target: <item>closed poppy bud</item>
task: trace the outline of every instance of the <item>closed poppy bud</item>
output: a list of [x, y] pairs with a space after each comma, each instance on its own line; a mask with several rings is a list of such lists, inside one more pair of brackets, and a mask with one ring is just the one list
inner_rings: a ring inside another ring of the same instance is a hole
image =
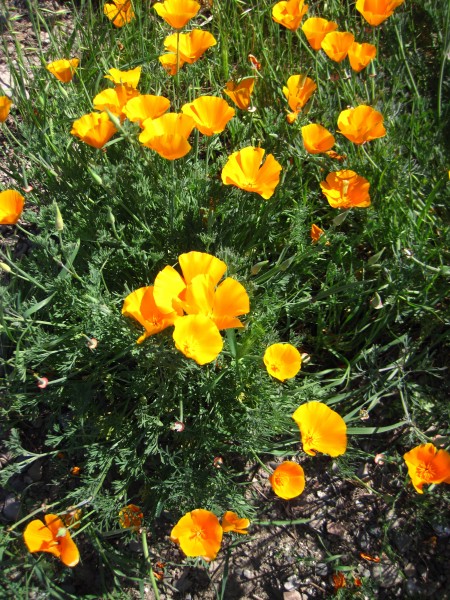
[[309, 124], [301, 128], [302, 137], [304, 146], [307, 151], [312, 154], [316, 154], [326, 152], [331, 149], [335, 142], [334, 136], [324, 127], [318, 124]]
[[113, 3], [106, 3], [104, 6], [104, 13], [107, 18], [115, 25], [113, 26], [120, 28], [134, 19], [135, 14], [132, 8], [130, 0], [113, 0]]
[[0, 193], [0, 224], [5, 225], [11, 225], [17, 223], [21, 215], [24, 206], [25, 200], [21, 194], [15, 190], [5, 190]]
[[117, 131], [116, 129], [110, 120], [106, 112], [102, 112], [100, 113], [89, 113], [74, 122], [72, 127], [71, 134], [77, 137], [85, 143], [99, 149], [103, 147]]
[[64, 222], [58, 205], [55, 200], [54, 204], [55, 210], [55, 230], [59, 232], [63, 231], [64, 227]]
[[309, 7], [305, 4], [305, 0], [288, 0], [279, 2], [272, 7], [272, 17], [274, 21], [293, 31], [296, 31], [300, 25], [302, 19]]
[[365, 105], [361, 105], [354, 108], [347, 109], [341, 112], [338, 118], [338, 122], [339, 132], [343, 134], [349, 140], [358, 145], [382, 137], [386, 136], [386, 130], [383, 124], [383, 115], [371, 107]]
[[311, 239], [313, 243], [317, 243], [322, 235], [324, 235], [325, 231], [315, 224], [312, 224], [310, 234]]
[[264, 356], [264, 363], [270, 375], [282, 382], [289, 378], [295, 377], [301, 367], [301, 356], [297, 349], [290, 344], [284, 343], [278, 343], [270, 346], [266, 349]]
[[45, 389], [48, 385], [49, 381], [47, 377], [42, 377], [36, 376], [37, 380], [37, 387], [41, 389]]
[[212, 34], [203, 30], [195, 29], [186, 34], [173, 34], [167, 37], [164, 41], [165, 48], [170, 52], [177, 54], [177, 46], [179, 55], [182, 61], [192, 64], [198, 60], [204, 53], [209, 48], [217, 44], [216, 40]]
[[12, 271], [11, 267], [7, 264], [3, 262], [0, 261], [0, 269], [5, 272], [7, 273], [11, 273]]
[[346, 57], [350, 47], [354, 41], [354, 34], [347, 32], [330, 32], [323, 38], [321, 45], [322, 48], [329, 58], [336, 62], [342, 62]]
[[283, 461], [269, 477], [269, 479], [272, 489], [276, 495], [283, 499], [288, 500], [292, 499], [300, 495], [304, 491], [305, 485], [304, 469], [297, 463], [290, 461]]
[[162, 2], [158, 2], [152, 6], [159, 16], [175, 29], [182, 29], [188, 22], [192, 18], [197, 14], [200, 8], [200, 4], [194, 0], [165, 0]]
[[8, 116], [10, 111], [10, 108], [12, 104], [12, 101], [6, 96], [0, 96], [0, 122], [4, 122]]
[[242, 110], [248, 110], [251, 103], [251, 95], [253, 91], [256, 79], [253, 77], [248, 77], [243, 79], [237, 84], [232, 81], [227, 82], [224, 91], [225, 94], [230, 97], [233, 102]]
[[395, 8], [402, 4], [405, 0], [357, 0], [355, 8], [361, 13], [364, 18], [370, 25], [375, 26], [380, 24], [394, 13]]
[[58, 60], [50, 63], [46, 66], [47, 70], [52, 74], [60, 81], [64, 83], [69, 83], [72, 79], [79, 62], [79, 58], [74, 58], [69, 60], [65, 59]]
[[351, 170], [344, 170], [333, 172], [327, 175], [326, 180], [321, 182], [320, 186], [330, 205], [334, 208], [341, 208], [346, 209], [354, 207], [363, 208], [370, 206], [371, 202], [369, 193], [370, 183], [363, 177]]
[[360, 44], [355, 42], [349, 47], [348, 56], [350, 63], [351, 67], [355, 72], [359, 72], [365, 68], [375, 57], [377, 53], [376, 46], [371, 44], [365, 43]]
[[225, 128], [228, 122], [232, 119], [235, 114], [235, 110], [228, 105], [226, 101], [219, 97], [207, 96], [202, 96], [191, 102], [182, 106], [181, 111], [193, 118], [196, 128], [205, 135], [210, 136], [214, 134], [222, 132]]
[[321, 44], [326, 34], [338, 29], [338, 25], [334, 22], [321, 18], [314, 17], [316, 18], [310, 18], [305, 21], [302, 26], [302, 30], [312, 48], [318, 52], [321, 48]]

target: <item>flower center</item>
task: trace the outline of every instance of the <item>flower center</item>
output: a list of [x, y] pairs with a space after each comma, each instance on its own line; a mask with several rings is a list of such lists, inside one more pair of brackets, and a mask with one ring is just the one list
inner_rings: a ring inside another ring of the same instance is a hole
[[430, 482], [434, 479], [435, 475], [434, 471], [433, 470], [429, 464], [428, 465], [426, 464], [427, 465], [422, 465], [417, 467], [416, 469], [416, 473], [417, 477], [418, 477], [424, 481], [429, 482]]

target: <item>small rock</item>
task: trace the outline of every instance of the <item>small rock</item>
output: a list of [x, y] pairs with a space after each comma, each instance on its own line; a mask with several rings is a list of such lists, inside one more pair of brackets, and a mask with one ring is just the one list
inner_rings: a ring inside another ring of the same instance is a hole
[[21, 506], [20, 500], [15, 499], [17, 498], [12, 494], [8, 494], [4, 502], [2, 513], [2, 515], [6, 521], [16, 521], [18, 517]]
[[283, 593], [283, 600], [304, 600], [305, 596], [296, 590], [291, 590], [293, 591], [287, 591]]
[[334, 535], [340, 537], [344, 537], [347, 533], [347, 531], [343, 524], [339, 522], [329, 521], [326, 526], [326, 529], [329, 534]]
[[316, 566], [316, 574], [321, 577], [326, 577], [328, 574], [329, 568], [327, 564], [325, 563], [318, 563]]
[[321, 499], [326, 498], [328, 496], [327, 492], [326, 492], [322, 490], [318, 490], [317, 493], [317, 497]]
[[315, 531], [320, 532], [322, 533], [323, 531], [326, 520], [323, 518], [318, 518], [312, 520], [308, 523], [309, 527]]
[[43, 466], [41, 461], [37, 460], [27, 469], [26, 474], [34, 482], [40, 481], [42, 478], [42, 474]]
[[393, 536], [393, 543], [402, 554], [406, 553], [407, 550], [413, 546], [414, 540], [408, 535], [404, 533], [400, 532], [395, 532]]
[[289, 576], [285, 583], [284, 584], [284, 589], [288, 591], [290, 591], [294, 590], [300, 586], [302, 582], [300, 578], [296, 575], [294, 574], [290, 576]]
[[242, 573], [242, 574], [244, 578], [249, 580], [254, 578], [254, 573], [252, 570], [248, 569], [244, 569]]
[[416, 576], [416, 569], [413, 563], [407, 563], [403, 569], [403, 570], [405, 574], [408, 578], [412, 578]]
[[405, 583], [405, 587], [404, 587], [406, 595], [412, 598], [423, 598], [424, 596], [422, 589], [418, 586], [417, 582], [413, 579], [408, 579]]
[[139, 554], [143, 552], [143, 550], [141, 542], [136, 540], [131, 540], [128, 545], [128, 547], [130, 551], [135, 553], [139, 553]]
[[398, 566], [386, 560], [386, 561], [378, 564], [374, 564], [371, 568], [371, 574], [381, 588], [391, 588], [400, 586], [403, 582], [403, 578]]

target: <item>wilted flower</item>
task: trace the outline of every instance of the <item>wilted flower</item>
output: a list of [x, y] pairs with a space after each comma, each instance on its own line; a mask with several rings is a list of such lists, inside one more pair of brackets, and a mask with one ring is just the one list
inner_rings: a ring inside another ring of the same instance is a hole
[[201, 314], [187, 315], [189, 316], [178, 317], [175, 321], [173, 336], [176, 348], [188, 358], [195, 360], [200, 365], [204, 365], [215, 360], [223, 348], [223, 340], [218, 328], [214, 322], [208, 317]]
[[228, 122], [232, 119], [235, 114], [235, 110], [228, 105], [226, 101], [221, 98], [212, 96], [201, 96], [193, 101], [182, 106], [181, 111], [193, 118], [196, 128], [205, 135], [210, 136], [214, 134], [222, 132], [225, 128]]
[[289, 378], [295, 377], [301, 367], [301, 355], [295, 347], [287, 343], [276, 343], [268, 347], [265, 352], [263, 360], [269, 374], [282, 382]]
[[317, 243], [322, 235], [324, 235], [325, 231], [315, 224], [312, 224], [310, 234], [311, 239], [313, 243]]
[[321, 43], [327, 33], [329, 33], [337, 29], [338, 27], [337, 23], [321, 18], [314, 17], [306, 20], [302, 26], [302, 30], [312, 48], [318, 52], [321, 48]]
[[220, 548], [223, 534], [223, 530], [217, 517], [210, 511], [203, 509], [195, 509], [182, 517], [171, 531], [170, 537], [172, 541], [179, 545], [182, 551], [188, 556], [193, 557], [197, 557], [201, 556], [207, 560], [214, 560]]
[[79, 466], [75, 466], [71, 468], [70, 473], [73, 476], [78, 477], [81, 473], [81, 469]]
[[133, 504], [129, 504], [121, 509], [119, 512], [119, 524], [121, 528], [129, 528], [138, 529], [142, 524], [144, 516], [139, 506]]
[[346, 582], [345, 575], [341, 572], [337, 572], [332, 575], [332, 577], [334, 589], [336, 592], [338, 589], [346, 587]]
[[335, 138], [326, 128], [318, 124], [309, 124], [301, 128], [302, 137], [304, 146], [307, 151], [312, 154], [324, 153], [330, 150], [335, 143]]
[[405, 0], [357, 0], [355, 8], [361, 13], [364, 18], [370, 25], [375, 26], [380, 24], [394, 13], [395, 8], [402, 4]]
[[175, 29], [182, 29], [188, 22], [192, 18], [197, 14], [200, 8], [200, 4], [194, 0], [165, 0], [162, 2], [158, 2], [153, 5], [153, 7], [159, 16]]
[[45, 514], [45, 525], [41, 520], [37, 519], [30, 522], [25, 529], [23, 534], [25, 543], [30, 553], [41, 552], [45, 552], [50, 553], [60, 559], [63, 564], [69, 567], [73, 567], [77, 565], [80, 557], [78, 549], [75, 543], [71, 538], [70, 532], [65, 526], [62, 520], [56, 514]]
[[80, 509], [74, 509], [69, 511], [60, 516], [65, 526], [71, 529], [75, 530], [80, 528], [81, 524], [82, 510]]
[[247, 519], [243, 518], [239, 518], [237, 514], [231, 511], [226, 511], [222, 518], [222, 527], [224, 533], [229, 532], [233, 532], [241, 534], [248, 534], [247, 528], [248, 528], [251, 522]]
[[363, 177], [351, 170], [342, 170], [327, 174], [326, 180], [321, 182], [320, 186], [330, 205], [334, 208], [342, 208], [346, 209], [354, 207], [364, 208], [370, 206], [371, 202], [369, 193], [370, 183]]
[[58, 60], [50, 63], [46, 66], [47, 70], [52, 74], [60, 81], [64, 83], [70, 82], [72, 79], [79, 62], [79, 58], [74, 58], [69, 60], [65, 59]]
[[8, 116], [10, 111], [10, 108], [12, 104], [12, 101], [6, 96], [0, 96], [0, 122], [4, 122]]
[[248, 110], [251, 103], [251, 95], [253, 91], [256, 79], [255, 77], [247, 77], [236, 83], [232, 81], [228, 81], [224, 90], [224, 93], [230, 97], [237, 107], [243, 110]]
[[108, 3], [104, 5], [104, 13], [109, 20], [112, 21], [115, 26], [119, 28], [130, 22], [135, 18], [135, 14], [132, 8], [130, 0], [112, 0], [113, 3]]
[[302, 19], [308, 10], [308, 6], [304, 4], [305, 0], [284, 0], [274, 5], [272, 9], [272, 17], [274, 21], [293, 31], [297, 30], [300, 25]]
[[418, 493], [423, 494], [423, 485], [445, 483], [450, 484], [450, 453], [443, 449], [437, 449], [432, 442], [420, 445], [405, 453], [403, 457], [408, 468], [408, 472], [414, 487]]
[[115, 127], [109, 118], [106, 112], [94, 112], [85, 115], [74, 122], [70, 133], [78, 138], [82, 141], [98, 149], [102, 148], [111, 138], [117, 131]]
[[290, 461], [283, 461], [268, 478], [275, 494], [282, 498], [282, 499], [289, 500], [298, 496], [302, 493], [305, 487], [305, 478], [303, 468], [297, 463]]
[[293, 413], [292, 417], [299, 427], [301, 435], [303, 450], [309, 455], [314, 456], [319, 452], [335, 457], [345, 453], [347, 446], [346, 423], [340, 415], [325, 404], [317, 401], [311, 401], [302, 405]]
[[175, 160], [184, 156], [190, 151], [191, 147], [187, 139], [195, 126], [195, 122], [190, 116], [180, 113], [167, 113], [155, 119], [148, 119], [142, 123], [143, 130], [139, 137], [139, 141], [144, 145], [152, 149], [168, 160]]
[[147, 119], [154, 119], [164, 114], [168, 109], [170, 105], [170, 100], [162, 96], [152, 95], [140, 95], [129, 100], [122, 110], [129, 120], [133, 122], [137, 122], [142, 128], [142, 123]]
[[322, 41], [321, 47], [330, 59], [336, 62], [342, 62], [346, 57], [350, 47], [354, 41], [354, 34], [347, 32], [338, 32], [334, 31], [327, 34]]
[[107, 72], [108, 74], [103, 77], [110, 80], [116, 85], [125, 85], [135, 89], [137, 88], [140, 79], [141, 71], [141, 67], [139, 66], [133, 69], [124, 71], [114, 68], [109, 69]]
[[289, 77], [287, 85], [283, 87], [283, 92], [288, 102], [289, 106], [293, 112], [288, 114], [287, 117], [289, 123], [293, 123], [301, 110], [306, 104], [314, 92], [317, 88], [317, 86], [313, 80], [302, 74]]
[[277, 185], [278, 185], [282, 168], [272, 154], [268, 154], [263, 165], [261, 163], [265, 153], [265, 149], [248, 146], [230, 155], [227, 162], [223, 168], [221, 176], [222, 182], [226, 185], [233, 185], [241, 189], [257, 193], [265, 199], [269, 199], [273, 194]]
[[36, 376], [37, 382], [37, 387], [41, 389], [45, 389], [48, 386], [49, 382], [48, 378], [46, 377], [42, 377]]
[[354, 71], [359, 72], [365, 68], [375, 57], [377, 53], [376, 46], [368, 43], [361, 43], [353, 42], [348, 51], [348, 56], [350, 63], [351, 67]]
[[164, 41], [165, 48], [176, 55], [177, 51], [177, 43], [179, 48], [179, 55], [182, 61], [192, 64], [198, 60], [204, 53], [209, 48], [217, 44], [216, 40], [212, 34], [203, 30], [195, 29], [186, 34], [173, 34], [167, 37]]
[[131, 99], [139, 96], [139, 91], [128, 85], [116, 85], [115, 87], [106, 89], [95, 96], [93, 100], [93, 105], [96, 110], [103, 111], [109, 110], [114, 115], [118, 117], [123, 121], [126, 115], [124, 111], [124, 108]]
[[355, 108], [347, 109], [341, 112], [338, 118], [338, 122], [339, 132], [343, 134], [349, 140], [358, 145], [385, 136], [386, 130], [383, 124], [383, 115], [368, 105], [360, 105]]
[[0, 192], [0, 225], [11, 225], [17, 223], [23, 210], [25, 199], [20, 193], [15, 190], [10, 189]]
[[170, 427], [171, 430], [176, 432], [179, 433], [183, 432], [185, 428], [185, 424], [183, 422], [179, 421], [175, 421]]

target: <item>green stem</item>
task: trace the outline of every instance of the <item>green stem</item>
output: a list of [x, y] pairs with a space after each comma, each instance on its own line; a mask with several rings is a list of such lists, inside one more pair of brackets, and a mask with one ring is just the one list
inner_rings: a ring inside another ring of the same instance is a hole
[[399, 43], [399, 47], [401, 56], [405, 65], [409, 78], [415, 94], [418, 100], [421, 101], [421, 97], [420, 95], [413, 76], [408, 63], [405, 52], [401, 36], [396, 22], [394, 25], [397, 39]]
[[438, 87], [437, 108], [437, 113], [438, 119], [440, 122], [442, 115], [442, 94], [445, 66], [446, 60], [450, 51], [450, 45], [448, 42], [448, 38], [450, 19], [450, 7], [447, 3], [447, 10], [445, 28], [443, 50], [442, 60], [441, 64]]
[[155, 597], [155, 600], [160, 600], [160, 596], [156, 581], [151, 564], [148, 547], [146, 533], [146, 529], [143, 529], [141, 535], [144, 557], [146, 561], [149, 566], [149, 573], [150, 579]]

